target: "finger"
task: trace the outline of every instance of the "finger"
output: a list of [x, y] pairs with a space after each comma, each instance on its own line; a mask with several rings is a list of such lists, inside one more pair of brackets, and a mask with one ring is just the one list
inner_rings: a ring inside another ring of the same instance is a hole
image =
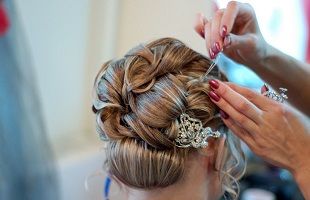
[[209, 56], [212, 60], [215, 56], [214, 53], [211, 51], [210, 50], [211, 44], [210, 46], [211, 42], [211, 24], [212, 23], [209, 22], [205, 23], [204, 30], [205, 34], [204, 36], [207, 50], [208, 50]]
[[252, 134], [249, 133], [240, 126], [230, 118], [226, 119], [223, 119], [223, 121], [228, 128], [239, 138], [246, 144], [248, 145], [250, 149], [254, 151], [256, 149], [255, 140], [255, 139]]
[[244, 61], [244, 60], [240, 55], [238, 49], [234, 48], [229, 48], [229, 45], [227, 48], [227, 44], [224, 43], [228, 40], [226, 40], [224, 39], [223, 45], [223, 49], [222, 50], [225, 55], [230, 58], [233, 58], [236, 63], [243, 63]]
[[258, 127], [256, 123], [251, 119], [246, 116], [242, 113], [237, 110], [232, 106], [223, 98], [218, 97], [214, 91], [210, 91], [209, 94], [211, 100], [222, 110], [229, 115], [230, 119], [231, 118], [236, 122], [242, 125], [243, 128], [249, 132], [253, 132], [254, 133], [257, 131]]
[[223, 37], [229, 33], [231, 33], [232, 30], [236, 20], [237, 16], [241, 16], [246, 13], [253, 12], [251, 6], [247, 4], [241, 3], [236, 1], [233, 1], [229, 2], [223, 14], [223, 16], [221, 22], [221, 29], [220, 35]]
[[261, 88], [261, 94], [263, 94], [269, 90], [267, 86], [266, 85], [265, 83]]
[[[254, 97], [250, 96], [256, 94], [253, 92], [249, 93], [248, 91], [241, 91], [244, 92], [240, 94], [232, 89], [232, 88], [222, 82], [218, 80], [210, 80], [209, 83], [211, 87], [215, 92], [218, 95], [224, 99], [239, 113], [241, 113], [246, 116], [250, 119], [254, 121], [255, 123], [259, 124], [261, 121], [262, 110], [255, 106], [252, 102], [247, 99], [248, 98], [252, 99]], [[245, 96], [241, 95], [245, 93]], [[229, 115], [231, 114], [227, 112]], [[236, 121], [239, 122], [241, 121]]]
[[194, 29], [203, 39], [205, 34], [204, 31], [204, 18], [205, 18], [203, 14], [201, 13], [200, 13], [196, 14], [196, 16], [194, 25]]
[[250, 50], [254, 48], [256, 44], [255, 43], [256, 38], [252, 35], [251, 34], [241, 35], [237, 35], [230, 33], [227, 35], [226, 35], [223, 41], [223, 47], [226, 49], [241, 49]]
[[277, 104], [277, 102], [270, 99], [249, 89], [235, 84], [230, 82], [225, 82], [226, 86], [227, 85], [233, 90], [243, 96], [248, 100], [253, 103], [260, 109], [264, 111], [268, 111], [269, 109]]
[[223, 38], [220, 36], [219, 32], [221, 20], [223, 14], [223, 10], [217, 10], [215, 14], [213, 20], [212, 18], [211, 31], [211, 49], [216, 56], [220, 51], [221, 51], [223, 42]]

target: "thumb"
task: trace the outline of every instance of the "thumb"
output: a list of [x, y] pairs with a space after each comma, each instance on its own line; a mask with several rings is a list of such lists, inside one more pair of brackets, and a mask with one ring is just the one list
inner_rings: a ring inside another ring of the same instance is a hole
[[224, 48], [231, 48], [236, 49], [249, 48], [253, 47], [254, 43], [253, 37], [248, 34], [244, 35], [236, 35], [231, 33], [227, 35], [226, 35], [224, 39], [224, 45], [223, 43]]
[[194, 29], [203, 39], [205, 34], [204, 31], [205, 19], [203, 18], [205, 18], [203, 14], [202, 13], [198, 13], [197, 15], [196, 13], [196, 17], [194, 25]]

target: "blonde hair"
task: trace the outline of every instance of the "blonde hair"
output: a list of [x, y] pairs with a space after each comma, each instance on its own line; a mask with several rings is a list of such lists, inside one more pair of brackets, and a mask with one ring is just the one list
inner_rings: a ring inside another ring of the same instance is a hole
[[[209, 77], [225, 80], [225, 76], [221, 74], [217, 67], [206, 77], [204, 76], [211, 63], [209, 59], [191, 49], [179, 40], [171, 38], [162, 38], [144, 45], [140, 45], [127, 53], [123, 58], [105, 63], [96, 78], [94, 88], [95, 94], [94, 107], [97, 117], [98, 129], [104, 137], [108, 138], [106, 165], [110, 173], [115, 179], [132, 188], [147, 189], [161, 188], [174, 184], [184, 176], [186, 161], [190, 153], [198, 150], [191, 148], [176, 148], [174, 141], [178, 133], [178, 117], [184, 112], [202, 121], [205, 127], [212, 121], [222, 125], [221, 119], [216, 117], [218, 109], [211, 101], [208, 95], [210, 88], [208, 82]], [[239, 142], [229, 133], [226, 141], [227, 151], [223, 156], [223, 163], [220, 170], [223, 174], [222, 181], [223, 188], [235, 198], [239, 195], [237, 181], [241, 176], [244, 170], [244, 159]]]

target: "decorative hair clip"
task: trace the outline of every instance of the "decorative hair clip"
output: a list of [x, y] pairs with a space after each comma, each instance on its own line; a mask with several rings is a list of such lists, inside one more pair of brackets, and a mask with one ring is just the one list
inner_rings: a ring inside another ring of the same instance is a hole
[[266, 92], [263, 93], [263, 95], [269, 98], [279, 102], [282, 103], [283, 103], [285, 99], [286, 101], [288, 98], [289, 97], [285, 94], [287, 91], [287, 89], [285, 88], [279, 88], [280, 92], [279, 94], [276, 92], [270, 89], [268, 85], [266, 84], [264, 84], [265, 88], [266, 88]]
[[189, 147], [200, 148], [204, 148], [208, 146], [208, 139], [209, 137], [218, 138], [222, 135], [219, 131], [214, 131], [209, 127], [204, 127], [203, 128], [202, 123], [199, 119], [191, 118], [188, 114], [182, 113], [180, 117], [179, 124], [179, 131], [178, 136], [175, 140], [177, 148], [178, 147], [185, 148]]

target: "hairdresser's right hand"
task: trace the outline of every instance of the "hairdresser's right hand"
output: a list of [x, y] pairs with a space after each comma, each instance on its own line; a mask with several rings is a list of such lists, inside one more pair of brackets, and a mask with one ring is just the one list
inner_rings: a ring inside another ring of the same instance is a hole
[[310, 129], [309, 122], [299, 113], [290, 106], [276, 101], [259, 94], [249, 89], [229, 82], [225, 83], [218, 80], [211, 80], [209, 83], [212, 89], [209, 93], [210, 99], [222, 110], [221, 115], [224, 122], [230, 130], [247, 144], [251, 149], [256, 154], [272, 164], [290, 170], [293, 174], [303, 169], [308, 169], [310, 173]]
[[209, 55], [211, 59], [214, 59], [217, 54], [221, 51], [228, 57], [237, 62], [253, 68], [264, 65], [263, 63], [266, 58], [267, 52], [270, 47], [269, 46], [264, 39], [260, 31], [254, 10], [249, 4], [242, 3], [234, 1], [230, 1], [225, 9], [217, 10], [213, 18], [208, 20], [201, 14], [198, 15], [195, 23], [195, 29], [198, 34], [204, 38]]
[[230, 130], [250, 147], [253, 152], [270, 163], [288, 170], [292, 173], [306, 199], [310, 200], [310, 192], [309, 188], [310, 182], [310, 128], [309, 119], [303, 116], [289, 105], [281, 103], [275, 101], [248, 89], [231, 83], [224, 83], [218, 80], [210, 80], [209, 83], [212, 89], [209, 93], [210, 99], [221, 109], [220, 113], [224, 122]]

